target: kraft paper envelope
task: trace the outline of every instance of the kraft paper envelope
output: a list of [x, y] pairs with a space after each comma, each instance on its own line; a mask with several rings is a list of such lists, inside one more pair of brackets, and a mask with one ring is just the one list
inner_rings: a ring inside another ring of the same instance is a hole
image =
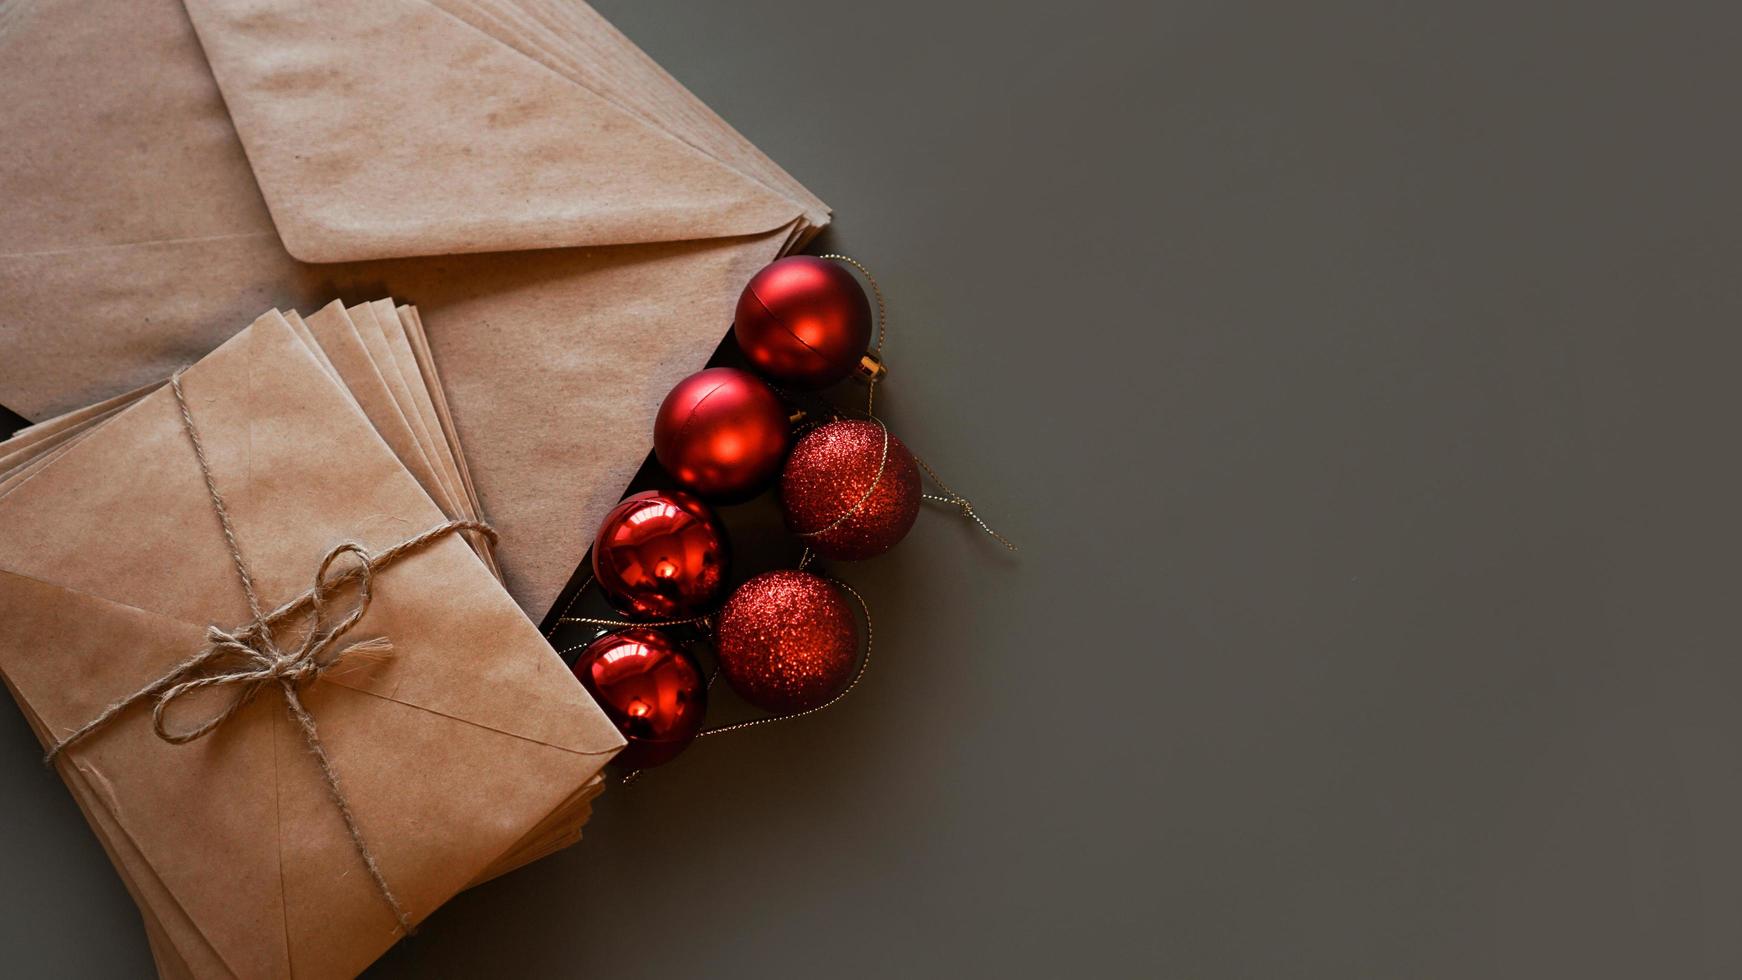
[[[368, 611], [351, 636], [390, 638], [393, 655], [358, 669], [335, 670], [300, 689], [365, 836], [394, 892], [416, 922], [461, 888], [561, 844], [597, 787], [597, 773], [622, 740], [474, 552], [451, 535], [377, 574]], [[267, 689], [212, 735], [180, 746], [155, 737], [148, 708], [138, 705], [60, 757], [58, 767], [142, 907], [160, 968], [166, 976], [334, 976], [355, 974], [397, 939], [397, 925], [368, 877], [281, 695]], [[198, 650], [210, 623], [230, 629], [248, 622], [248, 609], [172, 393], [161, 388], [93, 425], [51, 462], [0, 492], [0, 672], [46, 745]], [[258, 590], [269, 606], [304, 591], [327, 549], [349, 539], [377, 552], [441, 522], [444, 517], [284, 318], [271, 313], [186, 372], [184, 390]]]
[[511, 594], [536, 618], [545, 612], [586, 550], [591, 532], [647, 455], [653, 413], [669, 387], [703, 365], [729, 327], [736, 295], [756, 269], [809, 239], [829, 217], [826, 208], [583, 5], [541, 0], [186, 0], [109, 0], [106, 12], [72, 0], [38, 0], [0, 8], [0, 122], [10, 143], [0, 162], [0, 231], [0, 403], [38, 420], [155, 380], [204, 354], [263, 308], [314, 310], [335, 296], [362, 301], [389, 293], [416, 306], [484, 514], [503, 534], [496, 556]]

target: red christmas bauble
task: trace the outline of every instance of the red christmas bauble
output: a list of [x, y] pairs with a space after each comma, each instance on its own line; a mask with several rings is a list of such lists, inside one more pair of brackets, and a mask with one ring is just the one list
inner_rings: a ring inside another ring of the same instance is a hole
[[739, 346], [758, 370], [782, 382], [807, 389], [821, 388], [843, 379], [857, 367], [870, 342], [872, 322], [868, 297], [850, 272], [838, 263], [808, 256], [789, 256], [766, 266], [751, 279], [738, 300], [733, 331]]
[[818, 708], [839, 694], [851, 682], [858, 651], [857, 629], [850, 605], [839, 588], [820, 576], [800, 571], [784, 570], [765, 573], [750, 579], [734, 591], [716, 619], [716, 646], [721, 670], [735, 691], [752, 704], [770, 711], [786, 713]]
[[663, 634], [648, 628], [633, 628], [601, 637], [584, 649], [573, 666], [574, 673], [629, 743], [617, 760], [626, 767], [639, 769], [659, 765], [678, 755], [699, 734], [705, 717], [707, 684], [698, 666], [677, 644]]
[[747, 372], [732, 368], [710, 368], [691, 375], [672, 389], [657, 411], [654, 430], [654, 451], [661, 465], [685, 488], [707, 497], [732, 499], [750, 496], [763, 489], [776, 473], [790, 441], [789, 413], [766, 383]]
[[801, 438], [786, 462], [779, 485], [779, 495], [788, 528], [821, 557], [840, 560], [860, 560], [884, 553], [901, 540], [913, 526], [922, 500], [919, 471], [908, 449], [881, 425], [872, 421], [840, 420], [823, 425]]
[[625, 614], [647, 617], [679, 617], [693, 615], [716, 602], [724, 588], [729, 559], [729, 545], [724, 529], [710, 509], [698, 499], [679, 491], [647, 491], [627, 497], [604, 518], [593, 545], [592, 562], [595, 579], [610, 602]]

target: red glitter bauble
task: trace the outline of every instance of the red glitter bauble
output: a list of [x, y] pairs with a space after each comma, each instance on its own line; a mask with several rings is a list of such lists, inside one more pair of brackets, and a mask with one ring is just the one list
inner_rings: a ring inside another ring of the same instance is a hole
[[801, 438], [786, 462], [779, 485], [779, 496], [788, 527], [820, 557], [841, 560], [859, 560], [882, 554], [901, 540], [914, 524], [921, 502], [920, 476], [914, 458], [902, 443], [877, 422], [841, 419], [824, 425]]
[[573, 666], [574, 673], [629, 743], [617, 760], [628, 768], [644, 768], [662, 764], [679, 754], [700, 732], [705, 714], [707, 684], [695, 662], [664, 634], [645, 628], [634, 628], [600, 637], [583, 650]]
[[721, 670], [735, 691], [752, 704], [770, 711], [788, 713], [818, 708], [842, 692], [851, 681], [858, 650], [857, 630], [851, 608], [840, 589], [825, 579], [807, 572], [784, 570], [760, 574], [736, 589], [716, 619], [716, 644]]
[[696, 498], [678, 491], [647, 491], [627, 497], [608, 514], [600, 526], [591, 554], [595, 579], [610, 602], [626, 614], [648, 617], [690, 616], [713, 604], [724, 590], [730, 547], [724, 530], [711, 510]]
[[789, 413], [767, 384], [746, 371], [730, 368], [713, 368], [694, 373], [674, 387], [659, 407], [654, 426], [654, 451], [661, 465], [685, 488], [707, 497], [733, 499], [754, 495], [766, 486], [778, 470], [790, 441]]
[[803, 388], [821, 388], [843, 379], [858, 365], [870, 342], [872, 320], [868, 298], [852, 274], [838, 263], [808, 256], [792, 256], [773, 262], [755, 275], [741, 294], [736, 309], [734, 332], [738, 345], [757, 369], [780, 381]]

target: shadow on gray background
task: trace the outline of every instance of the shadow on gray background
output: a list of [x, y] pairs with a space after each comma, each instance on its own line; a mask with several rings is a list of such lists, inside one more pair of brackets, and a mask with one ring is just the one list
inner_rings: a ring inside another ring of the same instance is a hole
[[[1742, 667], [1737, 654], [1739, 245], [1736, 16], [1637, 4], [1119, 3], [985, 5], [649, 2], [599, 5], [628, 35], [837, 209], [832, 242], [873, 268], [891, 300], [889, 424], [1026, 548], [1016, 564], [946, 512], [929, 512], [899, 550], [844, 574], [873, 604], [879, 657], [862, 690], [823, 717], [702, 743], [677, 763], [601, 800], [581, 846], [460, 897], [379, 964], [377, 976], [1157, 975], [1187, 977], [1731, 977], [1740, 975]], [[100, 976], [150, 969], [137, 916], [15, 710], [0, 711], [4, 831], [0, 934], [25, 973]]]

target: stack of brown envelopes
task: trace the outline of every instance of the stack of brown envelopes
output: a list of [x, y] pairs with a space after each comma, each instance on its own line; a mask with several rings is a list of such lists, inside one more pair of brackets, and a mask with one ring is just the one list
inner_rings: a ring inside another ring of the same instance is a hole
[[652, 414], [675, 382], [703, 366], [730, 326], [736, 296], [755, 270], [811, 238], [830, 217], [824, 204], [704, 106], [585, 4], [560, 0], [43, 0], [0, 6], [0, 127], [9, 141], [0, 168], [0, 403], [36, 421], [130, 390], [206, 353], [262, 308], [310, 309], [336, 296], [355, 301], [389, 293], [417, 306], [446, 379], [453, 421], [467, 444], [478, 502], [502, 536], [497, 556], [509, 590], [533, 617], [544, 614], [585, 553], [590, 535], [648, 453]]
[[[178, 385], [154, 385], [35, 426], [0, 444], [0, 673], [46, 747], [103, 716], [106, 708], [168, 676], [220, 678], [174, 695], [163, 687], [64, 748], [55, 763], [139, 905], [163, 976], [331, 976], [355, 974], [455, 892], [575, 841], [620, 737], [496, 579], [483, 535], [456, 528], [478, 513], [465, 461], [415, 309], [385, 300], [346, 307], [335, 303], [306, 318], [270, 312], [179, 376]], [[250, 687], [251, 654], [225, 652], [226, 641], [274, 651], [315, 650], [300, 674], [278, 653], [261, 657], [272, 677]], [[360, 565], [316, 579], [325, 555], [381, 560], [368, 576]], [[239, 565], [273, 624], [263, 645]], [[217, 651], [210, 668], [177, 675], [192, 657]], [[337, 778], [336, 799], [313, 749], [317, 741]]]

